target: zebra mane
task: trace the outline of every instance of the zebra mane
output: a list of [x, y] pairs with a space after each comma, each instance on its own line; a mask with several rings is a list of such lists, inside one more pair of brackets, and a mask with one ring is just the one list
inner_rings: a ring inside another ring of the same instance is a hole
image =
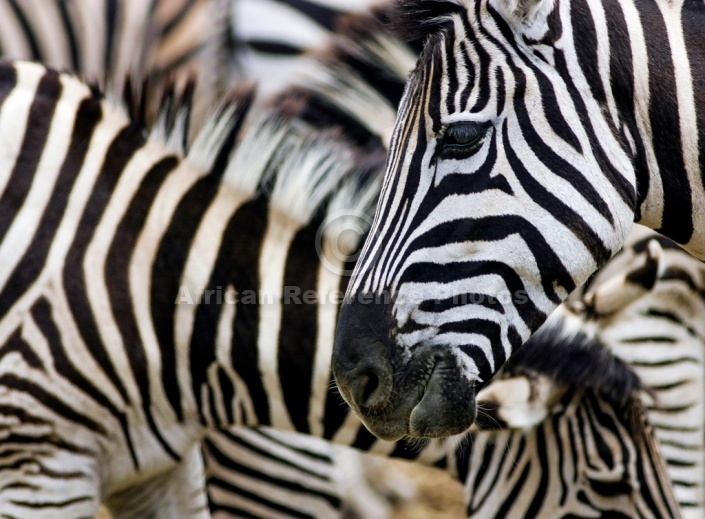
[[227, 96], [196, 131], [192, 142], [186, 146], [191, 108], [189, 90], [182, 96], [174, 96], [171, 90], [149, 136], [176, 152], [182, 152], [185, 161], [195, 166], [197, 171], [210, 171], [218, 161], [224, 161], [223, 183], [235, 191], [251, 196], [261, 194], [269, 198], [269, 207], [283, 214], [291, 221], [306, 224], [329, 203], [338, 211], [372, 213], [380, 188], [381, 172], [385, 157], [384, 153], [363, 153], [340, 132], [332, 128], [319, 129], [290, 114], [287, 107], [264, 107], [256, 102], [255, 90], [250, 83], [235, 89]]
[[368, 14], [355, 14], [342, 17], [327, 46], [309, 54], [310, 64], [300, 77], [294, 78], [290, 88], [273, 98], [273, 104], [278, 106], [287, 105], [290, 113], [319, 128], [334, 127], [341, 131], [361, 148], [370, 151], [387, 146], [396, 115], [396, 108], [402, 96], [409, 71], [413, 68], [417, 55], [410, 47], [393, 38], [375, 16]]
[[641, 381], [633, 371], [610, 351], [597, 337], [589, 334], [582, 330], [576, 330], [567, 323], [564, 316], [550, 320], [535, 333], [508, 361], [504, 368], [505, 373], [516, 374], [531, 372], [546, 375], [560, 385], [574, 388], [585, 387], [594, 389], [612, 404], [625, 405], [634, 393], [642, 389]]
[[357, 143], [344, 134], [342, 126], [321, 127], [309, 124], [300, 114], [303, 108], [294, 108], [296, 96], [292, 95], [279, 106], [264, 106], [256, 101], [256, 92], [253, 83], [244, 83], [236, 86], [220, 101], [198, 127], [192, 127], [191, 117], [194, 103], [195, 81], [188, 81], [181, 85], [170, 80], [155, 87], [147, 79], [137, 85], [128, 79], [119, 95], [109, 91], [104, 97], [96, 87], [90, 90], [97, 99], [107, 99], [109, 104], [128, 117], [131, 124], [147, 133], [149, 139], [159, 143], [171, 152], [180, 156], [202, 174], [212, 170], [216, 163], [223, 160], [223, 182], [233, 189], [249, 196], [259, 193], [269, 196], [269, 207], [279, 211], [292, 220], [305, 224], [329, 202], [334, 211], [368, 214], [372, 212], [380, 189], [381, 173], [385, 156], [381, 145], [363, 153]]
[[422, 41], [435, 34], [444, 28], [453, 14], [464, 12], [466, 8], [461, 0], [394, 0], [385, 13], [385, 19], [391, 31], [404, 41]]
[[[369, 178], [364, 158], [354, 146], [338, 132], [332, 129], [319, 130], [296, 118], [292, 118], [276, 110], [257, 115], [243, 132], [242, 139], [231, 157], [231, 168], [226, 173], [226, 179], [231, 185], [240, 184], [242, 178], [260, 177], [258, 189], [269, 197], [269, 206], [292, 220], [306, 225], [335, 194], [346, 193], [347, 207], [352, 209], [357, 205], [356, 200], [369, 189]], [[380, 159], [373, 167], [378, 171], [383, 164]]]

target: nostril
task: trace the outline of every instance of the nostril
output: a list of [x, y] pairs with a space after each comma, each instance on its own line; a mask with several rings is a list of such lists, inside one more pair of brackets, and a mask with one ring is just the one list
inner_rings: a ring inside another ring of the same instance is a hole
[[391, 377], [387, 375], [385, 371], [380, 371], [377, 367], [368, 365], [360, 368], [357, 378], [354, 383], [355, 389], [354, 393], [356, 402], [360, 410], [371, 411], [377, 411], [387, 405], [392, 389], [392, 384]]
[[367, 379], [363, 390], [362, 397], [360, 401], [361, 405], [371, 405], [367, 402], [373, 400], [373, 397], [375, 392], [379, 386], [379, 379], [376, 374], [372, 373], [365, 377]]

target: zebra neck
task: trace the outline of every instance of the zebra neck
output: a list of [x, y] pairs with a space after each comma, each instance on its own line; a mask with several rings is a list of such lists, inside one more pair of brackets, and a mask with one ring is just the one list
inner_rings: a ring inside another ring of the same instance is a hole
[[[602, 109], [611, 115], [613, 131], [631, 153], [636, 175], [637, 197], [635, 220], [666, 235], [700, 258], [705, 258], [705, 193], [702, 176], [705, 164], [705, 97], [705, 33], [701, 30], [705, 23], [705, 5], [699, 2], [679, 2], [627, 0], [619, 2], [602, 2], [602, 10], [590, 8], [591, 15], [572, 17], [575, 50], [586, 79], [596, 99], [604, 103]], [[571, 10], [584, 11], [586, 6], [571, 2]]]

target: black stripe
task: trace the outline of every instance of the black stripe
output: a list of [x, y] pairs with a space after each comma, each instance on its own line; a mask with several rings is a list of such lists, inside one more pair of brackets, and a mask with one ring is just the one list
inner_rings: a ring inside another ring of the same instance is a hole
[[[209, 444], [208, 454], [220, 464], [237, 473], [242, 477], [248, 478], [277, 488], [291, 491], [298, 494], [314, 496], [326, 501], [335, 507], [340, 506], [340, 502], [337, 497], [316, 489], [307, 487], [305, 484], [270, 475], [234, 460]], [[262, 504], [275, 510], [289, 514], [293, 517], [307, 517], [296, 510], [275, 502], [267, 496], [256, 494], [235, 486], [228, 482], [218, 479], [218, 486], [235, 495], [241, 495], [252, 501]], [[283, 460], [277, 459], [278, 464]], [[213, 482], [209, 478], [209, 485]], [[259, 448], [257, 452], [263, 452]], [[298, 470], [303, 469], [299, 465]]]
[[[181, 392], [177, 378], [175, 337], [174, 336], [175, 303], [178, 298], [182, 277], [192, 242], [197, 231], [203, 215], [208, 209], [220, 186], [220, 182], [229, 162], [230, 153], [234, 146], [247, 114], [252, 100], [251, 96], [243, 96], [237, 105], [228, 133], [216, 155], [212, 168], [208, 175], [197, 181], [176, 207], [169, 226], [160, 243], [152, 268], [150, 296], [150, 311], [160, 349], [162, 368], [161, 377], [166, 396], [179, 421], [183, 421], [183, 412], [181, 404]], [[208, 321], [214, 334], [218, 322], [215, 316], [216, 320]], [[200, 397], [199, 393], [194, 395], [197, 401]], [[203, 369], [208, 364], [199, 364]], [[218, 284], [204, 288], [214, 288]], [[205, 377], [205, 370], [200, 373]]]
[[514, 515], [508, 515], [509, 511], [511, 510], [519, 495], [523, 489], [530, 473], [530, 464], [527, 464], [518, 479], [511, 491], [498, 510], [496, 516], [497, 519], [505, 517], [511, 518], [516, 516]]
[[14, 505], [32, 509], [55, 508], [62, 508], [86, 502], [90, 503], [94, 501], [95, 497], [92, 495], [73, 498], [62, 501], [42, 501], [32, 500], [31, 502], [21, 501], [11, 499], [8, 501], [14, 504]]
[[[449, 24], [444, 33], [444, 44], [446, 61], [444, 74], [448, 81], [448, 90], [445, 101], [446, 113], [452, 113], [456, 112], [454, 100], [459, 86], [458, 77], [458, 72], [455, 54], [455, 44], [456, 42], [454, 25]], [[440, 84], [436, 84], [439, 89], [438, 95], [440, 95]]]
[[656, 1], [634, 2], [634, 4], [640, 15], [648, 57], [649, 77], [649, 88], [652, 100], [649, 110], [649, 115], [651, 122], [653, 146], [663, 183], [663, 217], [660, 229], [655, 229], [678, 243], [687, 243], [693, 234], [691, 187], [687, 180], [683, 154], [675, 74], [666, 25]]
[[609, 157], [605, 152], [600, 141], [596, 137], [596, 132], [592, 121], [588, 114], [588, 110], [583, 99], [581, 90], [572, 81], [563, 51], [554, 50], [555, 70], [565, 79], [564, 83], [571, 97], [577, 113], [582, 118], [580, 122], [584, 128], [589, 141], [589, 148], [598, 163], [601, 170], [616, 192], [627, 206], [634, 209], [636, 198], [635, 188], [620, 170], [616, 169]]
[[[230, 432], [223, 431], [221, 436], [226, 439], [231, 448], [236, 445], [241, 449], [247, 450], [251, 454], [274, 462], [278, 465], [290, 467], [300, 473], [304, 473], [309, 476], [321, 481], [328, 481], [328, 477], [324, 474], [320, 474], [308, 466], [312, 463], [322, 462], [332, 463], [332, 459], [328, 456], [322, 456], [318, 453], [314, 453], [277, 440], [269, 435], [261, 434], [262, 437], [266, 438], [268, 444], [275, 443], [282, 446], [288, 451], [293, 451], [310, 460], [308, 461], [301, 460], [300, 464], [281, 457], [275, 452], [270, 452], [271, 446], [262, 447], [251, 442], [246, 437], [235, 435]], [[222, 452], [218, 449], [216, 444], [208, 442], [208, 450], [213, 449], [214, 457], [218, 460], [219, 464], [232, 469], [233, 462], [237, 463], [237, 457], [233, 458], [229, 453]], [[258, 433], [260, 431], [254, 430], [250, 432]]]
[[703, 37], [703, 23], [704, 7], [702, 2], [695, 0], [685, 0], [682, 7], [681, 23], [687, 56], [689, 61], [697, 123], [699, 147], [699, 159], [701, 182], [700, 186], [693, 186], [695, 190], [705, 189], [705, 141], [705, 47]]
[[[522, 280], [512, 268], [502, 263], [485, 261], [486, 262], [462, 262], [454, 263], [452, 269], [443, 269], [442, 280], [446, 283], [463, 280], [478, 276], [491, 275], [497, 275], [503, 279], [509, 292], [516, 303], [515, 307], [521, 317], [530, 329], [535, 330], [545, 321], [546, 316], [533, 302], [528, 296], [520, 302], [518, 298], [527, 293]], [[439, 271], [438, 264], [432, 263], [419, 263], [409, 266], [400, 280], [400, 285], [408, 281], [412, 281], [416, 283], [425, 283], [438, 281]]]
[[[251, 429], [251, 432], [253, 432], [264, 438], [266, 438], [268, 442], [285, 446], [290, 451], [299, 453], [308, 458], [323, 462], [327, 462], [331, 459], [329, 455], [310, 450], [306, 448], [295, 445], [282, 441], [276, 437], [271, 435], [266, 429]], [[324, 477], [319, 475], [320, 478]]]
[[537, 462], [541, 468], [539, 471], [540, 479], [535, 491], [534, 496], [526, 512], [525, 518], [538, 517], [540, 511], [543, 504], [547, 497], [547, 492], [550, 474], [555, 468], [550, 466], [548, 461], [546, 432], [544, 426], [540, 426], [535, 429], [536, 439], [536, 450]]
[[83, 70], [82, 61], [82, 57], [79, 51], [79, 45], [76, 39], [76, 29], [73, 25], [68, 9], [68, 2], [64, 1], [59, 1], [55, 3], [58, 10], [61, 21], [61, 26], [63, 27], [63, 31], [62, 35], [64, 36], [69, 48], [70, 58], [70, 68], [74, 71], [79, 71]]
[[0, 59], [0, 109], [2, 108], [6, 99], [17, 85], [17, 72], [13, 64], [10, 62]]
[[[540, 205], [579, 239], [583, 242], [598, 266], [603, 265], [612, 255], [611, 251], [607, 249], [598, 235], [579, 213], [549, 191], [528, 172], [512, 147], [507, 144], [511, 142], [506, 123], [503, 128], [503, 137], [508, 160], [513, 171], [527, 193], [534, 201]], [[600, 198], [588, 200], [594, 205], [600, 206]], [[603, 215], [609, 219], [609, 212]]]
[[46, 58], [41, 51], [35, 34], [33, 29], [33, 25], [29, 22], [23, 11], [16, 0], [7, 0], [16, 17], [26, 41], [30, 48], [31, 56], [27, 56], [24, 58], [40, 61]]
[[32, 347], [22, 337], [22, 329], [18, 328], [5, 342], [0, 348], [0, 361], [7, 356], [13, 353], [18, 354], [27, 365], [29, 367], [43, 372], [47, 372], [42, 361]]
[[469, 52], [467, 39], [460, 40], [460, 52], [466, 72], [467, 83], [462, 92], [460, 98], [460, 112], [467, 112], [467, 104], [476, 78], [474, 66], [469, 56]]
[[[496, 322], [484, 319], [466, 319], [466, 320], [447, 323], [441, 325], [438, 334], [442, 339], [442, 335], [446, 333], [471, 333], [485, 336], [490, 341], [494, 365], [494, 369], [490, 372], [481, 373], [481, 378], [487, 382], [497, 370], [503, 365], [506, 360], [501, 326]], [[473, 352], [477, 352], [476, 347], [471, 347], [461, 346], [460, 349], [474, 358]]]
[[102, 436], [107, 436], [108, 433], [104, 427], [89, 417], [76, 410], [68, 405], [59, 398], [52, 394], [42, 387], [29, 380], [23, 379], [13, 374], [0, 375], [0, 386], [7, 388], [7, 390], [13, 392], [24, 393], [48, 408], [65, 419], [86, 428], [93, 432]]
[[116, 27], [119, 21], [118, 18], [118, 8], [119, 10], [118, 0], [105, 0], [105, 32], [104, 65], [104, 71], [111, 71], [113, 59], [118, 57], [114, 55], [114, 50], [116, 46], [120, 47], [120, 41], [115, 41]]
[[[392, 241], [393, 236], [383, 237], [380, 234], [382, 230], [382, 223], [390, 220], [388, 232], [393, 232], [405, 214], [404, 201], [412, 200], [419, 182], [423, 159], [425, 153], [426, 143], [425, 131], [415, 131], [416, 124], [425, 124], [420, 120], [424, 115], [416, 108], [410, 114], [403, 127], [397, 125], [394, 139], [399, 139], [408, 131], [407, 137], [401, 143], [401, 148], [398, 148], [398, 142], [392, 142], [387, 162], [387, 169], [393, 161], [397, 161], [397, 169], [391, 177], [391, 181], [385, 180], [390, 183], [384, 188], [382, 195], [397, 192], [401, 186], [403, 191], [400, 204], [395, 214], [390, 214], [393, 196], [388, 197], [386, 206], [379, 204], [377, 211], [376, 219], [379, 223], [374, 229], [374, 235], [367, 237], [367, 243], [373, 243], [384, 238], [388, 252], [387, 256], [381, 258], [382, 263], [374, 268], [370, 269], [370, 275], [376, 270], [387, 272], [389, 268], [389, 263], [394, 260], [389, 252], [403, 238], [398, 236]], [[400, 169], [403, 164], [403, 157], [407, 156], [410, 150], [410, 136], [417, 134], [418, 140], [413, 151], [405, 185], [400, 186], [401, 179]], [[423, 88], [419, 87], [411, 94], [407, 94], [411, 100], [423, 95]], [[376, 261], [380, 261], [380, 256], [384, 252], [381, 247], [377, 252]], [[374, 258], [365, 258], [366, 263]], [[386, 174], [389, 180], [389, 170]]]
[[277, 0], [290, 8], [295, 9], [327, 30], [333, 30], [337, 19], [342, 13], [341, 11], [331, 8], [317, 2], [312, 2], [305, 0]]
[[[479, 82], [478, 94], [474, 105], [470, 107], [466, 107], [464, 111], [468, 111], [478, 113], [486, 108], [490, 100], [492, 90], [490, 80], [491, 76], [490, 69], [492, 61], [486, 50], [480, 45], [474, 45], [473, 49], [477, 55], [479, 63], [479, 70], [475, 78], [475, 82], [469, 83], [462, 95], [468, 99], [473, 87]], [[470, 26], [467, 18], [462, 16], [468, 41], [474, 41], [476, 37], [479, 39], [483, 37], [482, 30], [480, 30], [481, 35], [478, 35], [476, 31]]]
[[[259, 291], [260, 285], [259, 258], [267, 225], [268, 203], [265, 197], [259, 196], [241, 206], [229, 222], [222, 236], [221, 246], [206, 290], [215, 290], [219, 287], [233, 286], [238, 293], [233, 330], [232, 359], [233, 368], [247, 385], [259, 425], [268, 425], [270, 421], [268, 396], [260, 376], [259, 365], [258, 337], [260, 317]], [[222, 306], [212, 303], [200, 304], [197, 309], [190, 349], [190, 361], [193, 395], [200, 401], [201, 386], [207, 383], [206, 373], [209, 366], [216, 361], [216, 334]]]
[[[62, 93], [62, 87], [58, 74], [48, 70], [40, 81], [29, 111], [22, 143], [5, 191], [0, 199], [0, 243], [4, 240], [18, 213], [22, 208], [34, 180], [37, 170], [49, 133], [57, 103]], [[0, 318], [7, 311], [0, 308]]]
[[264, 40], [253, 40], [248, 40], [248, 45], [254, 50], [261, 53], [274, 55], [275, 56], [295, 56], [302, 55], [306, 49], [302, 49], [285, 43], [281, 43]]
[[[292, 422], [298, 432], [310, 433], [308, 421], [312, 394], [311, 394], [314, 372], [318, 325], [318, 304], [330, 304], [326, 301], [316, 301], [319, 295], [317, 291], [318, 269], [320, 265], [316, 244], [318, 229], [321, 223], [320, 219], [315, 219], [297, 233], [289, 248], [283, 278], [283, 288], [284, 300], [282, 305], [281, 326], [279, 333], [278, 362], [278, 373], [284, 401]], [[287, 290], [291, 292], [295, 297], [287, 298]]]

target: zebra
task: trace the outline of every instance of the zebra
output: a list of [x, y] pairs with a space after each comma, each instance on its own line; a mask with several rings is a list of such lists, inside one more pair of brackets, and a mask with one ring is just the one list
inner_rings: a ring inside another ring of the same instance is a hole
[[[3, 2], [0, 7], [4, 14], [0, 23], [4, 29], [0, 38], [0, 52], [6, 56], [29, 58], [42, 61], [54, 67], [80, 72], [83, 77], [101, 85], [109, 84], [113, 90], [119, 90], [124, 76], [130, 71], [133, 77], [138, 77], [142, 70], [147, 70], [151, 81], [172, 73], [178, 68], [187, 68], [204, 59], [198, 52], [207, 45], [202, 35], [214, 33], [204, 31], [202, 25], [212, 21], [211, 12], [213, 2], [187, 0], [183, 2], [133, 2], [129, 1], [80, 4], [62, 1], [52, 2], [40, 10], [31, 2]], [[137, 497], [133, 488], [123, 491], [109, 503], [116, 516], [141, 517], [146, 509], [161, 509], [165, 516], [176, 515], [161, 505], [154, 503], [153, 495], [163, 495], [169, 483], [180, 483], [177, 476], [169, 475], [166, 486], [158, 480], [150, 487], [139, 486]], [[168, 496], [161, 497], [162, 502], [174, 502], [176, 510], [203, 507], [200, 497], [196, 496], [194, 505], [182, 502], [185, 495], [195, 494], [195, 491], [185, 492], [177, 485], [167, 489], [175, 494], [173, 499]], [[138, 503], [138, 510], [125, 509], [124, 503]], [[180, 471], [187, 475], [193, 470], [180, 467]], [[401, 78], [398, 86], [400, 93], [404, 85]], [[196, 481], [192, 486], [203, 486]], [[200, 30], [188, 31], [195, 26]], [[161, 488], [157, 493], [152, 487]]]
[[418, 0], [397, 2], [387, 18], [401, 36], [427, 41], [401, 102], [386, 167], [385, 183], [374, 222], [341, 310], [333, 367], [341, 393], [376, 435], [384, 438], [445, 436], [466, 430], [476, 417], [475, 395], [560, 302], [618, 250], [635, 220], [668, 236], [698, 258], [705, 258], [704, 192], [701, 177], [704, 65], [702, 26], [705, 21], [705, 6], [698, 2], [648, 2], [643, 0], [533, 1], [518, 3], [496, 0]]
[[[0, 332], [2, 336], [3, 422], [5, 440], [2, 447], [3, 514], [27, 517], [32, 514], [78, 517], [94, 515], [102, 495], [108, 497], [141, 480], [173, 469], [202, 436], [205, 425], [219, 421], [222, 408], [210, 409], [210, 391], [232, 391], [236, 383], [224, 387], [226, 372], [214, 358], [208, 360], [208, 339], [196, 340], [200, 353], [189, 359], [190, 335], [173, 331], [187, 325], [190, 309], [175, 304], [180, 283], [185, 285], [200, 273], [189, 252], [206, 246], [212, 262], [219, 250], [199, 226], [228, 206], [234, 211], [255, 194], [259, 177], [243, 174], [251, 184], [229, 186], [233, 169], [249, 164], [256, 156], [229, 156], [253, 94], [242, 92], [207, 124], [191, 148], [188, 160], [180, 160], [178, 148], [186, 122], [185, 111], [177, 111], [154, 130], [153, 138], [146, 138], [143, 128], [71, 75], [54, 73], [37, 64], [2, 62], [0, 128], [3, 150], [1, 197], [3, 266], [0, 294]], [[250, 147], [261, 155], [286, 148], [295, 128], [280, 129], [274, 121], [259, 132], [253, 130], [240, 150], [246, 155]], [[331, 146], [332, 154], [340, 153], [330, 180], [340, 182], [353, 153]], [[194, 250], [181, 244], [187, 228], [196, 242]], [[320, 153], [321, 141], [307, 141], [310, 153]], [[229, 409], [230, 417], [247, 421], [239, 409]], [[175, 243], [179, 255], [162, 247]], [[323, 162], [322, 173], [331, 169], [330, 162]], [[222, 225], [231, 224], [231, 217], [222, 217]], [[239, 364], [230, 376], [239, 378]], [[253, 200], [244, 209], [258, 207]], [[177, 269], [170, 277], [163, 270]], [[206, 330], [199, 321], [196, 331]]]
[[78, 73], [85, 80], [111, 92], [132, 91], [143, 102], [146, 121], [151, 124], [158, 111], [159, 96], [166, 84], [177, 84], [179, 89], [190, 89], [193, 82], [197, 87], [192, 115], [199, 127], [212, 101], [223, 95], [226, 85], [218, 71], [227, 66], [224, 45], [228, 32], [228, 19], [219, 15], [216, 3], [212, 0], [98, 0], [86, 1], [54, 0], [43, 2], [32, 0], [1, 0], [0, 5], [0, 55], [8, 59], [24, 59], [38, 61], [52, 68]]
[[325, 47], [332, 36], [336, 36], [338, 27], [348, 15], [355, 13], [368, 13], [375, 2], [371, 0], [356, 0], [345, 2], [337, 0], [289, 1], [267, 0], [233, 0], [228, 3], [228, 38], [226, 43], [229, 60], [228, 68], [230, 79], [257, 79], [264, 93], [276, 93], [294, 77], [307, 73], [311, 66], [309, 55]]
[[[201, 25], [212, 19], [210, 0], [182, 0], [170, 1], [156, 0], [145, 2], [126, 0], [115, 2], [98, 1], [77, 3], [64, 0], [55, 0], [38, 4], [33, 0], [3, 0], [0, 4], [0, 29], [0, 54], [9, 59], [27, 59], [39, 61], [55, 69], [65, 69], [81, 73], [87, 80], [104, 86], [109, 81], [118, 92], [124, 78], [130, 74], [140, 77], [147, 73], [165, 76], [181, 67], [188, 67], [202, 58], [198, 53], [210, 43], [202, 34]], [[220, 34], [216, 31], [210, 37], [216, 39]]]

